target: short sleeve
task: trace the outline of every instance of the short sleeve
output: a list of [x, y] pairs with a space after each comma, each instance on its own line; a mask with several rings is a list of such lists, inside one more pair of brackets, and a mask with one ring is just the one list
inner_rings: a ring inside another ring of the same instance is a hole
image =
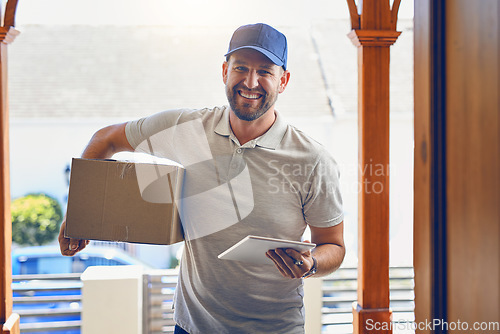
[[125, 131], [127, 139], [131, 146], [135, 149], [142, 143], [149, 138], [163, 130], [173, 127], [177, 124], [184, 110], [169, 110], [154, 114], [150, 116], [129, 122], [126, 124]]
[[340, 176], [339, 169], [336, 162], [327, 152], [323, 152], [320, 156], [308, 180], [308, 192], [303, 205], [303, 212], [306, 223], [315, 227], [329, 227], [334, 226], [342, 222], [344, 217], [343, 213], [341, 193], [340, 192]]

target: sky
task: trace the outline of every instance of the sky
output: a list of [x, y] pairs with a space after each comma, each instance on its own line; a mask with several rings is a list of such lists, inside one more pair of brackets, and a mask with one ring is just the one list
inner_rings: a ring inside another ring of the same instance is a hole
[[[247, 3], [231, 0], [185, 0], [179, 1], [163, 0], [20, 0], [18, 6], [15, 25], [20, 26], [27, 24], [74, 24], [107, 25], [175, 25], [179, 26], [208, 25], [240, 25], [246, 23], [263, 22], [281, 26], [285, 25], [306, 24], [312, 20], [320, 20], [344, 18], [348, 20], [349, 14], [346, 0], [319, 0], [315, 1], [295, 0], [255, 0]], [[402, 0], [399, 12], [399, 19], [409, 19], [413, 17], [413, 0]]]

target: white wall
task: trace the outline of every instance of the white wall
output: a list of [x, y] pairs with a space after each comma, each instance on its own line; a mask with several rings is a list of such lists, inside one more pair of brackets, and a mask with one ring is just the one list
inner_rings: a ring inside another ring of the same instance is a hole
[[67, 180], [64, 172], [67, 164], [71, 164], [71, 157], [80, 157], [84, 148], [95, 131], [105, 125], [120, 120], [87, 120], [77, 119], [73, 120], [31, 119], [12, 119], [10, 123], [11, 181], [11, 192], [13, 199], [31, 192], [43, 192], [56, 198], [64, 205], [67, 191]]

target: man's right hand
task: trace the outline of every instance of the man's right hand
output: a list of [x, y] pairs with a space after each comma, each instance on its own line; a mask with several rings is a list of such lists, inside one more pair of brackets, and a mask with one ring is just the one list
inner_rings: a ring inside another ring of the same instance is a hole
[[64, 219], [61, 226], [58, 238], [59, 243], [61, 252], [62, 255], [67, 256], [73, 256], [78, 252], [84, 249], [88, 244], [90, 240], [85, 240], [69, 238], [65, 237], [64, 232], [65, 234], [66, 220]]
[[[102, 159], [111, 158], [116, 152], [127, 151], [133, 152], [134, 150], [128, 141], [125, 133], [126, 123], [121, 123], [108, 126], [101, 129], [95, 133], [83, 153], [81, 158], [94, 159]], [[62, 255], [71, 256], [84, 249], [88, 244], [90, 240], [85, 240], [66, 238], [64, 235], [66, 224], [66, 220], [64, 219], [61, 226], [58, 238]]]

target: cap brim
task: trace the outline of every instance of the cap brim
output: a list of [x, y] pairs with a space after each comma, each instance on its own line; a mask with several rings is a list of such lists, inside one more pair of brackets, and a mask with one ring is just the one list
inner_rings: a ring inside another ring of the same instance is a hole
[[256, 46], [242, 46], [230, 51], [226, 54], [223, 56], [227, 56], [230, 55], [235, 52], [242, 49], [252, 49], [258, 51], [264, 55], [269, 59], [276, 65], [282, 67], [280, 66], [284, 66], [284, 63], [275, 55], [267, 50], [264, 49]]

